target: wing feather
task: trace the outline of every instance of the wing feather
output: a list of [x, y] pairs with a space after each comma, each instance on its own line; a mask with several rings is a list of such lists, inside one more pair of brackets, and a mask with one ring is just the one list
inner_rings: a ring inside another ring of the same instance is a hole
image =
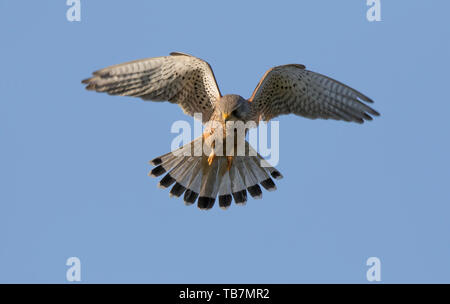
[[208, 121], [213, 111], [215, 102], [219, 100], [221, 96], [213, 71], [208, 63], [198, 58], [186, 54], [173, 52], [168, 56], [143, 59], [120, 64], [108, 67], [94, 72], [92, 77], [81, 81], [87, 85], [85, 89], [106, 93], [111, 95], [130, 96], [138, 97], [144, 100], [161, 101], [167, 101], [178, 104], [185, 113], [192, 116], [196, 113], [202, 113], [204, 122]]
[[338, 81], [324, 75], [307, 70], [304, 65], [294, 64], [288, 64], [269, 69], [264, 75], [258, 84], [250, 98], [252, 111], [255, 117], [261, 117], [266, 121], [283, 114], [294, 114], [313, 119], [319, 118], [326, 119], [334, 119], [362, 123], [366, 120], [372, 120], [372, 116], [377, 116], [380, 114], [365, 103], [374, 103], [369, 97]]

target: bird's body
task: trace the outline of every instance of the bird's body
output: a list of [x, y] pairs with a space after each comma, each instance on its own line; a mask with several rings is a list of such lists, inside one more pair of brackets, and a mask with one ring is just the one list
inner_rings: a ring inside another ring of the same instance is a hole
[[182, 53], [171, 53], [170, 56], [150, 58], [112, 66], [93, 73], [93, 77], [82, 81], [87, 85], [87, 89], [114, 95], [133, 96], [152, 101], [167, 101], [178, 104], [186, 114], [193, 116], [200, 112], [202, 122], [206, 125], [204, 134], [185, 146], [154, 159], [150, 162], [156, 166], [150, 173], [153, 177], [167, 173], [160, 181], [159, 186], [166, 188], [174, 184], [169, 194], [177, 197], [184, 193], [185, 204], [193, 204], [197, 199], [200, 209], [210, 209], [214, 204], [216, 197], [219, 196], [219, 205], [224, 208], [229, 207], [233, 198], [239, 205], [247, 202], [247, 190], [253, 198], [261, 198], [262, 192], [259, 185], [270, 191], [275, 189], [275, 185], [271, 177], [278, 179], [282, 177], [281, 173], [266, 162], [244, 139], [248, 128], [257, 126], [261, 120], [267, 121], [280, 115], [291, 113], [309, 118], [333, 119], [361, 123], [380, 114], [364, 103], [373, 103], [371, 99], [357, 91], [337, 81], [323, 75], [307, 70], [301, 64], [291, 64], [274, 67], [266, 72], [248, 100], [238, 95], [231, 94], [222, 96], [211, 68], [208, 63], [198, 58]]

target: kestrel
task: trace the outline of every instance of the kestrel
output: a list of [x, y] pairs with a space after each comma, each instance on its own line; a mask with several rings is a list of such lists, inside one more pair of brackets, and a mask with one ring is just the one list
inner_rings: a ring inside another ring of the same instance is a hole
[[[218, 154], [215, 148], [217, 135], [221, 133], [225, 141], [232, 132], [228, 129], [228, 122], [246, 122], [253, 121], [257, 124], [262, 120], [267, 121], [283, 114], [294, 114], [312, 119], [332, 119], [360, 123], [380, 114], [365, 103], [374, 103], [370, 98], [342, 83], [323, 75], [308, 70], [302, 64], [290, 64], [273, 67], [264, 74], [249, 99], [233, 94], [222, 96], [210, 65], [201, 59], [182, 53], [174, 52], [167, 56], [143, 59], [111, 66], [94, 72], [92, 77], [82, 81], [87, 89], [114, 95], [139, 97], [144, 100], [159, 101], [167, 101], [178, 104], [185, 113], [192, 116], [196, 113], [201, 113], [203, 124], [214, 123], [222, 128], [211, 127], [206, 129], [202, 136], [175, 151], [154, 158], [150, 163], [155, 166], [148, 175], [156, 177], [166, 173], [158, 185], [163, 188], [171, 186], [170, 195], [179, 197], [184, 193], [184, 203], [190, 205], [197, 201], [199, 209], [211, 209], [218, 195], [219, 206], [225, 209], [230, 206], [233, 198], [237, 204], [245, 204], [247, 200], [247, 190], [253, 198], [262, 198], [262, 192], [259, 184], [269, 191], [277, 189], [272, 178], [278, 179], [282, 178], [281, 172], [268, 164], [256, 151], [252, 156], [248, 151], [253, 150], [244, 138], [246, 155], [230, 154]], [[182, 151], [192, 151], [197, 143], [206, 143], [209, 152], [198, 155], [175, 153]]]

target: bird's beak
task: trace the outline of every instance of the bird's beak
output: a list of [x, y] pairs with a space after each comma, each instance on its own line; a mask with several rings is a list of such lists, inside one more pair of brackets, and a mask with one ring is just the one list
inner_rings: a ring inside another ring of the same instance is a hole
[[226, 121], [227, 121], [230, 115], [231, 114], [223, 113], [222, 112], [222, 116], [225, 122]]

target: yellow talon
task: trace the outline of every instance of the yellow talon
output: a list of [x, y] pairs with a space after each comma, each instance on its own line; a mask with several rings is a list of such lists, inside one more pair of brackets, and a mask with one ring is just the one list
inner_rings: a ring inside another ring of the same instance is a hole
[[227, 170], [229, 171], [232, 165], [233, 160], [233, 156], [227, 156]]
[[214, 151], [212, 151], [208, 158], [208, 164], [211, 165], [214, 160], [215, 156], [215, 155]]

